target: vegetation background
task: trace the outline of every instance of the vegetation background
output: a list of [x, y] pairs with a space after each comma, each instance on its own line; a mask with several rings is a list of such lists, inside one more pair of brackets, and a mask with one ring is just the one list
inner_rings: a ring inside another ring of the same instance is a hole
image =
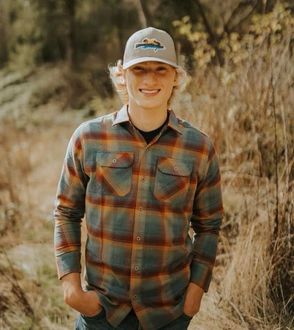
[[60, 284], [57, 279], [52, 244], [53, 229], [52, 212], [56, 188], [68, 139], [75, 128], [84, 120], [118, 110], [121, 105], [109, 81], [107, 67], [122, 56], [124, 44], [130, 34], [139, 28], [151, 25], [168, 30], [175, 38], [180, 60], [190, 74], [186, 90], [175, 105], [175, 111], [211, 136], [219, 153], [222, 173], [225, 213], [214, 277], [209, 293], [205, 295], [200, 313], [193, 320], [189, 329], [201, 330], [276, 329], [294, 329], [293, 206], [293, 132], [294, 74], [293, 55], [294, 7], [292, 1], [265, 0], [230, 0], [224, 1], [202, 0], [108, 0], [0, 0], [0, 270], [0, 329], [71, 329], [76, 314], [64, 304]]

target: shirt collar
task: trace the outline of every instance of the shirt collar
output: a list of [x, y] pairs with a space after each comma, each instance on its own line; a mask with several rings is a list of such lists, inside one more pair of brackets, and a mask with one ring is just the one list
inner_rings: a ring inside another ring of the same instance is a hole
[[178, 119], [173, 111], [174, 110], [168, 110], [169, 112], [169, 120], [167, 126], [181, 134], [183, 134], [183, 126], [179, 123], [181, 123], [181, 120]]
[[127, 107], [125, 104], [116, 114], [115, 118], [114, 118], [112, 126], [123, 123], [124, 122], [131, 122], [128, 114]]
[[[116, 114], [115, 118], [114, 118], [112, 126], [126, 122], [132, 123], [129, 117], [127, 109], [127, 105], [124, 105]], [[167, 126], [181, 134], [182, 134], [183, 127], [180, 124], [181, 121], [178, 119], [173, 111], [174, 110], [168, 110], [169, 112], [169, 119], [167, 125]]]

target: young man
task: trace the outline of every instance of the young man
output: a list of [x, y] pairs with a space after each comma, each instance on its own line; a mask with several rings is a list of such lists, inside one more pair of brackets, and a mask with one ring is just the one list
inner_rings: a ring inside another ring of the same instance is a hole
[[[63, 286], [65, 302], [80, 313], [75, 329], [155, 329], [183, 330], [187, 328], [193, 316], [198, 312], [203, 292], [208, 290], [216, 254], [217, 240], [223, 212], [218, 161], [212, 144], [207, 136], [186, 122], [178, 118], [169, 107], [170, 100], [180, 83], [184, 71], [178, 66], [173, 39], [164, 31], [153, 28], [146, 28], [133, 34], [126, 44], [123, 62], [111, 69], [111, 74], [118, 91], [124, 98], [125, 104], [120, 111], [84, 123], [76, 131], [70, 140], [58, 189], [55, 217], [55, 246], [58, 274]], [[85, 216], [87, 228], [87, 238], [85, 255], [86, 289], [82, 289], [80, 276], [81, 236], [81, 219]], [[192, 241], [189, 235], [190, 223], [196, 233]]]

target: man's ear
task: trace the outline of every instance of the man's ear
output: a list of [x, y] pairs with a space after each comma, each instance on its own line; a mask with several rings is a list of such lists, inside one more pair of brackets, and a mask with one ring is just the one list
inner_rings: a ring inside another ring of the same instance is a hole
[[178, 74], [176, 74], [173, 85], [173, 87], [177, 87], [179, 84], [179, 79]]
[[122, 62], [120, 59], [117, 64], [117, 65], [116, 69], [117, 67], [116, 75], [119, 79], [119, 84], [122, 85], [126, 85], [126, 70], [123, 69]]
[[176, 75], [174, 81], [174, 87], [179, 87], [184, 88], [187, 82], [187, 74], [185, 70], [181, 68], [178, 68], [176, 71]]
[[121, 75], [121, 84], [126, 85], [126, 71], [124, 70], [122, 70]]

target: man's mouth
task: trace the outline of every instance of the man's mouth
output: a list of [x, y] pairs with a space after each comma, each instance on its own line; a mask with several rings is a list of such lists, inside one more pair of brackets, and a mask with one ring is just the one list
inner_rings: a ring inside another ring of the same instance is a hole
[[160, 92], [160, 89], [139, 89], [140, 92], [146, 95], [151, 95], [149, 96], [155, 95]]

